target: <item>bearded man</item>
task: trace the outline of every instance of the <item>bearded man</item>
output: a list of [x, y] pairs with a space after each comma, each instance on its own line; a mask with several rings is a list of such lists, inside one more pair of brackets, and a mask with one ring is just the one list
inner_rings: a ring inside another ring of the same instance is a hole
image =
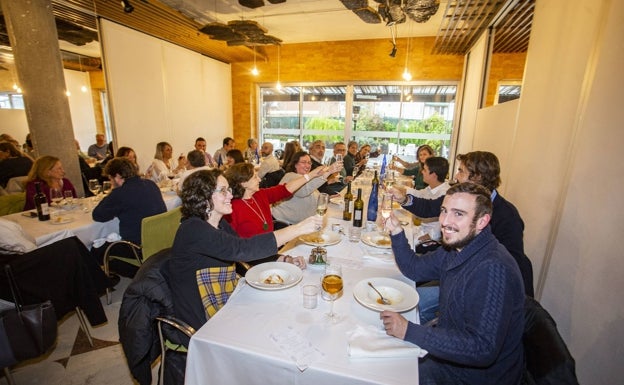
[[413, 343], [430, 352], [419, 364], [419, 384], [517, 384], [521, 382], [524, 365], [524, 356], [522, 338], [524, 327], [524, 285], [518, 266], [509, 252], [493, 235], [489, 225], [492, 213], [491, 193], [482, 186], [468, 182], [457, 184], [448, 190], [442, 203], [439, 221], [441, 226], [443, 247], [419, 257], [411, 250], [398, 219], [392, 215], [385, 224], [391, 234], [392, 246], [398, 267], [405, 276], [415, 281], [440, 280], [439, 317], [436, 327], [411, 323], [398, 313], [387, 311], [382, 312], [380, 316], [387, 334]]

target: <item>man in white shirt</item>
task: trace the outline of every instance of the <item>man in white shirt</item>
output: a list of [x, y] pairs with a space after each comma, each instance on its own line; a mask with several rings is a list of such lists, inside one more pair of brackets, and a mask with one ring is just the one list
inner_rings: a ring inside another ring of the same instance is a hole
[[279, 161], [274, 157], [273, 152], [273, 146], [271, 142], [266, 142], [262, 144], [260, 151], [261, 158], [260, 161], [260, 165], [257, 171], [259, 179], [261, 179], [268, 173], [276, 171], [280, 169]]
[[[425, 160], [425, 164], [422, 171], [423, 177], [423, 181], [429, 185], [425, 188], [420, 190], [412, 189], [408, 189], [406, 193], [415, 197], [427, 199], [436, 199], [445, 195], [450, 186], [445, 180], [449, 170], [449, 164], [446, 158], [440, 157], [430, 157]], [[421, 218], [422, 223], [421, 227], [423, 232], [428, 234], [431, 239], [438, 240], [441, 238], [440, 227], [437, 216], [432, 218]]]

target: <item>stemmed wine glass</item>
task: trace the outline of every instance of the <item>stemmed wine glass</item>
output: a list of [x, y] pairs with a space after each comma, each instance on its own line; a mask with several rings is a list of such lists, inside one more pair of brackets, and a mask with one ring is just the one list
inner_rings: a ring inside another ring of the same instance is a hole
[[88, 186], [89, 190], [93, 193], [94, 197], [94, 200], [97, 200], [97, 196], [99, 193], [101, 187], [98, 179], [90, 179], [88, 182]]
[[381, 209], [381, 214], [383, 218], [384, 222], [384, 233], [387, 233], [386, 224], [386, 222], [390, 216], [392, 211], [393, 199], [393, 198], [392, 194], [384, 194], [382, 198]]
[[111, 181], [104, 181], [102, 185], [102, 190], [104, 195], [108, 195], [111, 191], [112, 189], [112, 185]]
[[330, 311], [326, 314], [331, 321], [336, 322], [338, 318], [337, 314], [333, 312], [333, 307], [334, 301], [339, 295], [343, 288], [343, 283], [341, 265], [328, 261], [325, 267], [325, 271], [322, 280], [322, 288], [331, 302], [330, 307]]
[[56, 188], [51, 188], [50, 191], [50, 198], [54, 206], [59, 206], [61, 201], [64, 199], [63, 194], [61, 190]]
[[[318, 197], [317, 202], [316, 212], [318, 215], [323, 216], [326, 214], [329, 200], [329, 195], [326, 193], [320, 193]], [[317, 230], [317, 231], [320, 230], [320, 226]]]

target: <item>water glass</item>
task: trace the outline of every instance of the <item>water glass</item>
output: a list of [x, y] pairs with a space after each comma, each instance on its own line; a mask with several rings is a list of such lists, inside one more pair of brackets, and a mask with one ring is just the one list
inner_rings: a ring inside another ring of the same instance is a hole
[[313, 285], [304, 285], [302, 289], [303, 299], [303, 307], [307, 309], [313, 309], [317, 307], [319, 288], [317, 285]]
[[67, 204], [72, 205], [73, 203], [73, 197], [74, 199], [73, 192], [70, 190], [66, 190], [62, 193], [64, 194], [64, 198], [67, 203]]
[[362, 228], [360, 227], [355, 226], [351, 225], [349, 229], [349, 241], [355, 243], [360, 241], [362, 230]]

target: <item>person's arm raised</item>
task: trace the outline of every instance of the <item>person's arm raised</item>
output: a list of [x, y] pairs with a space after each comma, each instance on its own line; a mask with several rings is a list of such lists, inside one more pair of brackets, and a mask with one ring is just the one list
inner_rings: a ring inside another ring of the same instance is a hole
[[320, 176], [323, 174], [326, 168], [327, 167], [318, 167], [313, 170], [311, 170], [308, 174], [302, 175], [298, 178], [291, 180], [285, 184], [285, 186], [289, 192], [293, 193], [311, 180]]
[[296, 224], [294, 224], [282, 229], [274, 231], [275, 238], [278, 245], [282, 245], [295, 238], [301, 235], [312, 233], [322, 226], [323, 222], [323, 217], [316, 215], [314, 215]]

